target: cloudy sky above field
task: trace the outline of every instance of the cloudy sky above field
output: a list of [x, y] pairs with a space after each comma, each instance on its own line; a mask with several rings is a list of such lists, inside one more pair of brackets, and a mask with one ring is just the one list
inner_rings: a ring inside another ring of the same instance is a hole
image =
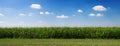
[[5, 27], [5, 26], [9, 27], [16, 26], [29, 26], [27, 27], [32, 26], [120, 26], [120, 6], [119, 4], [120, 0], [0, 0], [0, 27]]

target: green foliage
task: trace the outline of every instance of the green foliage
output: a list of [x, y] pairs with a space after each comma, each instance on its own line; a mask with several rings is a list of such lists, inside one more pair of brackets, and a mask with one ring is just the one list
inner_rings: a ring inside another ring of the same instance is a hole
[[65, 38], [67, 39], [72, 38], [82, 38], [80, 39], [92, 38], [107, 39], [120, 39], [120, 27], [39, 27], [35, 28], [0, 28], [0, 38], [62, 38], [60, 39]]

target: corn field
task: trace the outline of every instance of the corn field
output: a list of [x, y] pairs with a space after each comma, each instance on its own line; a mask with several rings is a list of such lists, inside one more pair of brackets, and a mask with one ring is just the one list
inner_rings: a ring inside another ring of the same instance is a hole
[[34, 28], [36, 27], [32, 28], [33, 27], [29, 28], [24, 28], [18, 27], [20, 28], [0, 28], [0, 38], [24, 38], [22, 39], [27, 38], [33, 39], [31, 38], [43, 39], [44, 38], [45, 39], [50, 38], [53, 39], [51, 38], [55, 39], [53, 38], [57, 39], [55, 38], [60, 39], [94, 39], [92, 38], [97, 39], [120, 39], [120, 27], [38, 27]]

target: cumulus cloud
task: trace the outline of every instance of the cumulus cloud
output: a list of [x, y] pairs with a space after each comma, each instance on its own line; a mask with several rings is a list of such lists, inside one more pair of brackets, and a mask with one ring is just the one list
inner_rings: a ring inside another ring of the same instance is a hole
[[80, 9], [78, 9], [79, 14], [80, 13], [82, 13], [84, 12]]
[[95, 14], [94, 13], [90, 13], [89, 16], [95, 16]]
[[39, 4], [32, 4], [30, 7], [34, 9], [41, 9], [41, 5]]
[[59, 15], [61, 16], [56, 16], [56, 18], [65, 19], [70, 17], [63, 15]]
[[96, 16], [99, 16], [97, 17], [102, 16], [104, 15], [100, 13], [97, 13]]
[[43, 15], [44, 13], [45, 12], [40, 12], [40, 15]]
[[49, 15], [54, 13], [52, 13], [47, 11], [45, 12], [40, 12], [40, 15]]
[[92, 9], [96, 11], [106, 11], [108, 9], [106, 8], [105, 7], [101, 5], [96, 5], [98, 6], [94, 6]]
[[90, 13], [89, 16], [96, 16], [99, 17], [104, 15], [100, 13], [94, 14], [95, 13]]
[[19, 16], [27, 16], [23, 13], [20, 13]]
[[4, 14], [0, 13], [0, 16], [6, 16]]
[[51, 13], [46, 11], [45, 14], [48, 15]]

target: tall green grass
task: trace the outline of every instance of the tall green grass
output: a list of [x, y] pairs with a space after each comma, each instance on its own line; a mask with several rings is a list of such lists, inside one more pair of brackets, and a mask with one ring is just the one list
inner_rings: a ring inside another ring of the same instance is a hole
[[60, 39], [65, 38], [67, 39], [68, 38], [79, 38], [83, 39], [88, 38], [93, 38], [108, 39], [119, 39], [120, 37], [120, 27], [38, 27], [36, 28], [0, 28], [0, 38], [62, 38]]

